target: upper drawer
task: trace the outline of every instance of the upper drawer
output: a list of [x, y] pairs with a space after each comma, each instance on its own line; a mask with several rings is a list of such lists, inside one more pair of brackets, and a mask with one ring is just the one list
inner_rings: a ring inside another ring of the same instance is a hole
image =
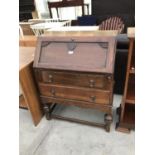
[[111, 92], [109, 91], [105, 91], [97, 89], [82, 88], [78, 87], [69, 87], [57, 85], [41, 84], [39, 84], [39, 86], [40, 94], [44, 96], [51, 97], [60, 98], [76, 100], [81, 101], [91, 102], [101, 104], [110, 104], [110, 98]]
[[83, 87], [96, 88], [107, 90], [111, 90], [112, 82], [112, 76], [104, 75], [97, 75], [81, 73], [65, 72], [46, 71], [40, 71], [39, 74], [39, 80], [40, 82], [56, 84], [66, 85], [75, 86]]

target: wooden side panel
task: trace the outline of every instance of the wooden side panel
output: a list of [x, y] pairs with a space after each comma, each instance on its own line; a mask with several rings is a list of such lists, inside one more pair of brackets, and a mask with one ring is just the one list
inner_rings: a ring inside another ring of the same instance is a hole
[[22, 89], [23, 94], [26, 104], [27, 104], [32, 116], [33, 121], [36, 126], [40, 121], [43, 115], [43, 113], [41, 109], [39, 97], [37, 92], [36, 87], [34, 83], [34, 80], [32, 74], [32, 62], [31, 64], [24, 68], [20, 70], [19, 75], [19, 77]]
[[128, 56], [128, 60], [127, 69], [125, 85], [124, 92], [121, 105], [119, 109], [117, 110], [118, 112], [119, 117], [119, 121], [116, 126], [116, 130], [123, 132], [128, 132], [132, 129], [134, 129], [135, 125], [135, 59], [135, 43], [134, 32], [134, 28], [130, 28], [128, 32], [129, 32], [128, 35], [130, 42]]

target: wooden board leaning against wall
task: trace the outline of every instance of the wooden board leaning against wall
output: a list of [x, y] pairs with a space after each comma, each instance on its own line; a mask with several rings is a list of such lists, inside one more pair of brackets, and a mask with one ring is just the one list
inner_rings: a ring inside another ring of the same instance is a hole
[[25, 36], [22, 38], [20, 38], [19, 43], [19, 74], [20, 86], [22, 90], [22, 95], [20, 95], [19, 100], [19, 106], [24, 108], [28, 108], [29, 112], [30, 111], [34, 125], [37, 125], [40, 121], [43, 115], [42, 108], [41, 110], [40, 102], [34, 80], [32, 72], [32, 68], [34, 56], [35, 49], [36, 43], [37, 38], [34, 36]]

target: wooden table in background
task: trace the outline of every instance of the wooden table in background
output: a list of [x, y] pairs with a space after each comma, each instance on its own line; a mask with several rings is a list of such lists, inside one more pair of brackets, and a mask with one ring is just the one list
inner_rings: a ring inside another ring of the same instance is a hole
[[20, 55], [19, 64], [19, 75], [20, 85], [22, 89], [22, 95], [21, 95], [19, 100], [21, 108], [22, 107], [27, 107], [30, 111], [34, 124], [35, 125], [37, 125], [40, 121], [43, 115], [42, 108], [41, 110], [40, 102], [37, 91], [34, 80], [33, 75], [32, 69], [33, 61], [34, 57], [35, 47], [20, 47], [19, 50], [19, 57]]
[[19, 46], [30, 47], [35, 47], [36, 46], [37, 38], [36, 36], [32, 35], [25, 35], [24, 37], [20, 37], [19, 40]]

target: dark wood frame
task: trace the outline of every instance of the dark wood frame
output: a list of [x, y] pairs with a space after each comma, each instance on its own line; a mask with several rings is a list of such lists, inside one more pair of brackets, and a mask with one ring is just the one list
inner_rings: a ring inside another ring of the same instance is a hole
[[48, 6], [51, 19], [53, 17], [51, 9], [54, 8], [56, 8], [58, 19], [59, 17], [58, 8], [67, 7], [72, 7], [81, 6], [82, 8], [82, 16], [85, 15], [84, 6], [88, 7], [87, 8], [88, 14], [89, 16], [89, 4], [84, 4], [84, 0], [69, 0], [71, 1], [65, 0], [63, 0], [59, 2], [49, 2], [48, 0]]

